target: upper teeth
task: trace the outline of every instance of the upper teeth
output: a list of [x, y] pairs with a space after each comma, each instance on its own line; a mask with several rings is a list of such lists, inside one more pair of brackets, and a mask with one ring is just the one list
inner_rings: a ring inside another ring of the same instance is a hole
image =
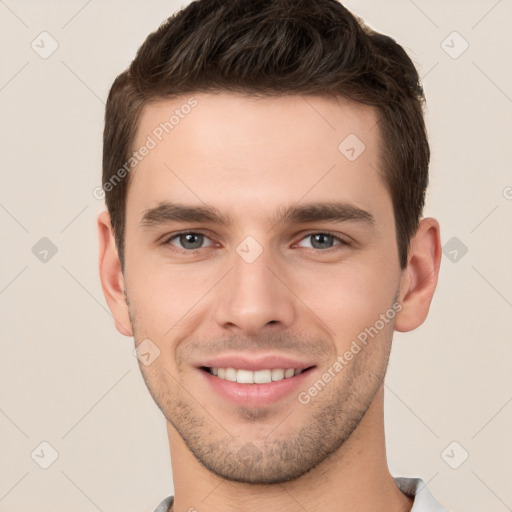
[[279, 381], [300, 374], [302, 370], [290, 368], [291, 369], [268, 369], [253, 371], [243, 369], [225, 368], [209, 368], [212, 374], [222, 379], [243, 384], [250, 384], [254, 383], [259, 384], [269, 383], [273, 381]]

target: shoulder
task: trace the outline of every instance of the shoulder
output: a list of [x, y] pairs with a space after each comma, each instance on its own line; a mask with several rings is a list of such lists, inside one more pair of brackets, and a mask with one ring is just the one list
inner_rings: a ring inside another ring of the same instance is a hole
[[170, 512], [172, 507], [173, 501], [173, 496], [169, 496], [162, 501], [154, 511], [155, 512]]
[[432, 495], [429, 491], [426, 485], [422, 479], [418, 478], [395, 477], [394, 479], [399, 489], [404, 493], [411, 497], [414, 497], [414, 503], [410, 512], [450, 512], [446, 508], [441, 505]]

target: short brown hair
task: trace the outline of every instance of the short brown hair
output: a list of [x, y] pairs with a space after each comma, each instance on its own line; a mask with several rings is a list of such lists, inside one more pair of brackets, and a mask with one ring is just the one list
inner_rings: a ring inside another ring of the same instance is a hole
[[103, 179], [107, 209], [110, 213], [120, 259], [124, 268], [124, 236], [126, 201], [129, 179], [122, 179], [109, 188], [105, 187], [130, 157], [142, 108], [151, 101], [200, 92], [229, 92], [273, 96], [295, 94], [342, 96], [377, 108], [382, 146], [383, 177], [393, 201], [397, 241], [401, 268], [406, 266], [410, 240], [417, 230], [424, 206], [430, 152], [423, 116], [424, 96], [417, 71], [404, 50], [391, 38], [373, 31], [335, 0], [197, 0], [173, 15], [145, 40], [129, 68], [118, 76], [111, 87], [106, 106], [103, 153]]

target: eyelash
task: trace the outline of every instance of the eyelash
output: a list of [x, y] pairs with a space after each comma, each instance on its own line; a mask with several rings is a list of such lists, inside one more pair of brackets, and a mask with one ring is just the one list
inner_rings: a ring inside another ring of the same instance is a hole
[[[170, 244], [171, 241], [178, 238], [183, 235], [191, 234], [196, 235], [201, 235], [209, 239], [210, 237], [206, 234], [199, 231], [182, 231], [165, 237], [162, 243], [162, 245], [173, 248], [171, 250], [182, 253], [190, 254], [194, 254], [209, 247], [203, 247], [196, 249], [186, 250], [188, 249], [180, 249], [177, 247]], [[331, 236], [339, 242], [339, 243], [327, 249], [322, 249], [308, 248], [314, 251], [321, 253], [329, 253], [333, 251], [338, 247], [347, 246], [351, 245], [348, 241], [342, 238], [336, 233], [328, 231], [313, 231], [303, 235], [300, 239], [299, 242], [311, 236], [319, 234]]]

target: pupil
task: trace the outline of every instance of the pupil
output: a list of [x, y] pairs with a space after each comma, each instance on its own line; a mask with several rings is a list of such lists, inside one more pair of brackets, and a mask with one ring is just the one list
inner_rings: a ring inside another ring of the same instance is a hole
[[[313, 247], [318, 248], [322, 248], [329, 247], [331, 246], [330, 241], [331, 243], [332, 236], [331, 235], [323, 234], [315, 234], [317, 235], [313, 235]], [[320, 247], [316, 247], [316, 245], [320, 245]]]
[[202, 244], [202, 235], [196, 234], [186, 234], [181, 236], [181, 242], [183, 246], [183, 247], [187, 248], [192, 249], [200, 248]]

